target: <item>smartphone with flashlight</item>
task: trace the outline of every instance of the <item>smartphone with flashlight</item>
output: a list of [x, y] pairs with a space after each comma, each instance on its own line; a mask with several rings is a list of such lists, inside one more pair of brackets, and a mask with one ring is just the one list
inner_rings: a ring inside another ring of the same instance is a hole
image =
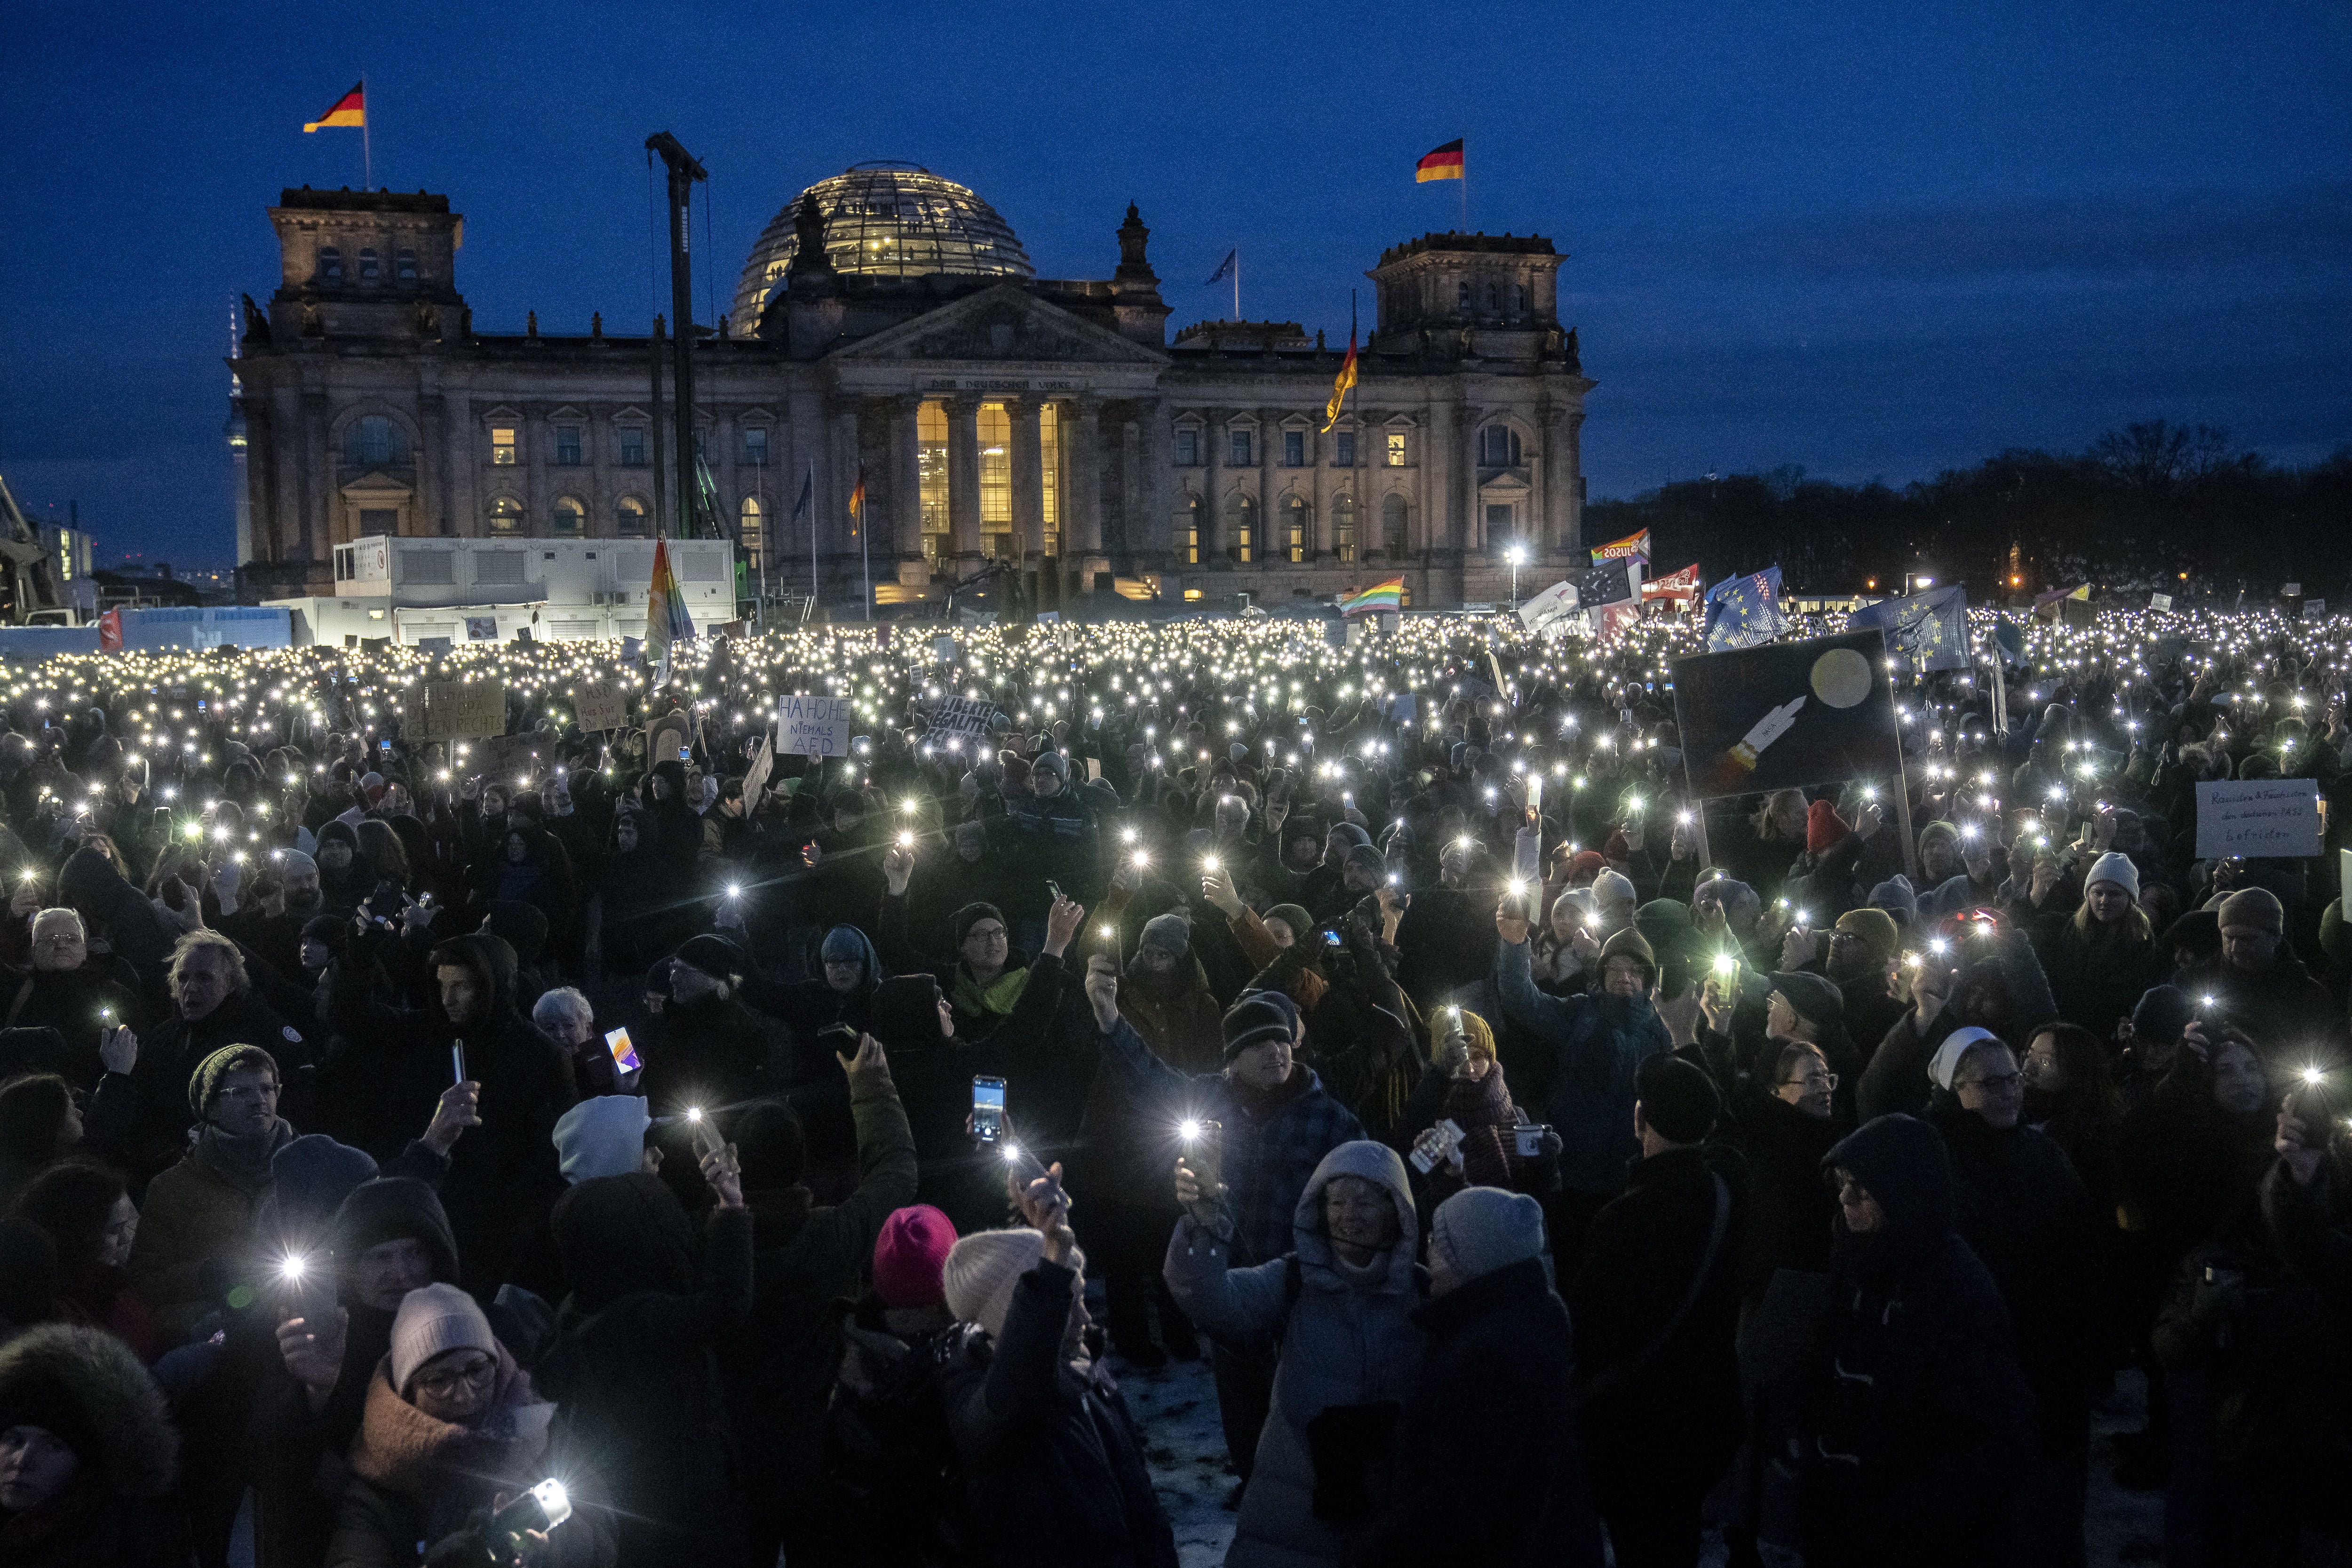
[[1064, 896], [1056, 882], [1051, 879], [1047, 879], [1045, 884], [1049, 896], [1054, 902], [1058, 903], [1063, 901]]
[[1003, 1137], [1005, 1106], [1005, 1079], [1000, 1077], [975, 1076], [972, 1081], [971, 1116], [973, 1138], [982, 1144], [995, 1144]]
[[1205, 1197], [1214, 1194], [1222, 1185], [1222, 1123], [1216, 1120], [1202, 1119], [1187, 1121], [1180, 1131], [1183, 1142], [1182, 1161], [1193, 1173]]
[[604, 1038], [617, 1072], [625, 1074], [641, 1071], [643, 1064], [632, 1043], [628, 1029], [625, 1026], [608, 1032]]
[[327, 1256], [291, 1250], [280, 1258], [274, 1270], [279, 1301], [280, 1321], [297, 1317], [323, 1329], [332, 1324], [337, 1301], [331, 1261]]

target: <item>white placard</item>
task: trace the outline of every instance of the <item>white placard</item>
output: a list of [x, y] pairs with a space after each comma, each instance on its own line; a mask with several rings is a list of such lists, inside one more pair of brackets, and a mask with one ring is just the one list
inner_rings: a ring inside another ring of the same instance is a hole
[[779, 698], [777, 752], [815, 757], [845, 756], [854, 721], [854, 706], [848, 699], [808, 696], [790, 696]]
[[2264, 779], [2198, 784], [2196, 851], [2200, 859], [2238, 857], [2274, 858], [2317, 856], [2323, 852], [2317, 784], [2312, 779]]
[[2339, 911], [2352, 910], [2352, 849], [2339, 849]]
[[2150, 599], [2150, 609], [2165, 613], [2170, 611], [2173, 605], [2172, 596], [2166, 594], [2152, 594]]

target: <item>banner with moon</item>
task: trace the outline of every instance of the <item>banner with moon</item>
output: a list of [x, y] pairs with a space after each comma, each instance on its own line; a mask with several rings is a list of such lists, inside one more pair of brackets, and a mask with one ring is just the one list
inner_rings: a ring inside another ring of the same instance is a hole
[[1896, 780], [1901, 766], [1898, 729], [1885, 633], [1874, 630], [1680, 658], [1671, 664], [1676, 719], [1692, 795], [1702, 799], [1863, 779]]

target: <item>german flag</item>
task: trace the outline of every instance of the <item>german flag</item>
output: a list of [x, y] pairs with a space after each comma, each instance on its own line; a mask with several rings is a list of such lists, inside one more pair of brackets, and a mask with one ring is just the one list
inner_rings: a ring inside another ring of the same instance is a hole
[[1348, 393], [1355, 386], [1358, 377], [1358, 354], [1355, 325], [1351, 320], [1350, 342], [1346, 355], [1335, 379], [1334, 387], [1327, 406], [1327, 421], [1321, 431], [1328, 433], [1342, 411]]
[[306, 123], [303, 129], [308, 133], [324, 128], [365, 127], [363, 83], [356, 84], [317, 121]]
[[1422, 157], [1416, 164], [1416, 183], [1465, 178], [1465, 140], [1456, 139], [1435, 149]]

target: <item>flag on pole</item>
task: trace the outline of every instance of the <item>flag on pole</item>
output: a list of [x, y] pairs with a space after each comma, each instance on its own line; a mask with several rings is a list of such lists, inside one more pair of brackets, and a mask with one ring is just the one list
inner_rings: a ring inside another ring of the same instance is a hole
[[1924, 593], [1888, 598], [1852, 613], [1845, 625], [1848, 632], [1877, 627], [1885, 631], [1890, 659], [1899, 674], [1968, 668], [1971, 662], [1963, 586], [1949, 585]]
[[361, 82], [341, 97], [318, 121], [306, 123], [303, 128], [306, 134], [324, 128], [362, 128], [365, 127], [364, 97], [364, 85]]
[[1356, 385], [1358, 377], [1358, 357], [1356, 326], [1351, 317], [1350, 340], [1343, 363], [1336, 377], [1332, 393], [1327, 406], [1327, 420], [1322, 431], [1328, 432], [1342, 411], [1347, 395]]
[[1370, 613], [1401, 610], [1405, 580], [1400, 575], [1371, 586], [1343, 602], [1340, 606], [1341, 616], [1350, 617]]
[[1416, 183], [1465, 178], [1465, 140], [1457, 138], [1423, 155], [1416, 163]]
[[1762, 572], [1727, 578], [1708, 589], [1706, 597], [1706, 632], [1709, 651], [1750, 647], [1770, 643], [1786, 631], [1788, 622], [1779, 605], [1781, 582], [1781, 569], [1776, 565]]
[[1591, 560], [1596, 563], [1604, 560], [1622, 558], [1638, 558], [1646, 564], [1650, 557], [1650, 543], [1649, 530], [1645, 527], [1635, 533], [1596, 548], [1591, 552]]
[[866, 475], [862, 463], [857, 468], [855, 483], [849, 502], [849, 510], [854, 521], [862, 523], [866, 500]]
[[1230, 251], [1202, 286], [1213, 286], [1232, 274], [1235, 268], [1237, 260], [1237, 247]]
[[655, 666], [656, 685], [667, 680], [672, 643], [692, 639], [696, 632], [667, 553], [666, 537], [657, 536], [648, 590], [646, 648]]
[[1653, 599], [1685, 600], [1697, 597], [1702, 587], [1699, 563], [1696, 563], [1677, 572], [1661, 577], [1643, 581], [1641, 585], [1641, 595], [1645, 603]]

